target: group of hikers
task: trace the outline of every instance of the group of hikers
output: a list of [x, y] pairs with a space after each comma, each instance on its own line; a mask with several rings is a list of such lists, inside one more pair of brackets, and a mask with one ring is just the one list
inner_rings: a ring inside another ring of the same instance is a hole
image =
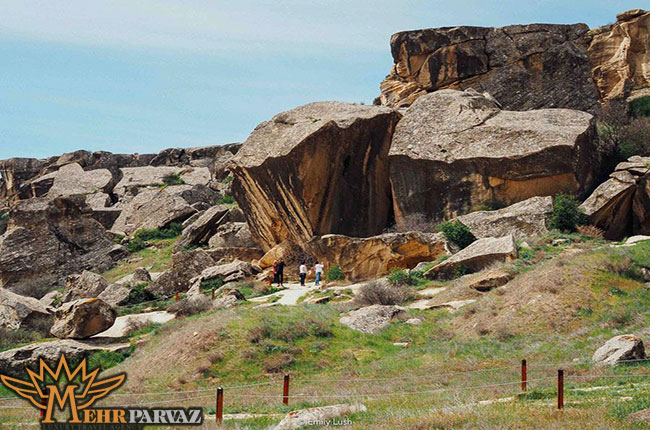
[[[284, 285], [284, 274], [285, 262], [281, 257], [273, 263], [273, 277], [272, 284], [277, 284], [282, 288]], [[319, 286], [324, 270], [324, 266], [320, 261], [316, 261], [312, 268], [315, 275], [315, 286]], [[304, 287], [309, 270], [305, 261], [300, 263], [299, 267], [300, 285]]]

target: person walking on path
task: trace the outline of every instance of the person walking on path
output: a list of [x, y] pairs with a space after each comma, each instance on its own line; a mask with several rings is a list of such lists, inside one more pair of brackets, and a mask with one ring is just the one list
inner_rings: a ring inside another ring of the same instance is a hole
[[271, 284], [275, 284], [279, 282], [278, 279], [278, 274], [277, 270], [278, 260], [275, 260], [273, 263], [273, 276]]
[[315, 280], [315, 286], [319, 286], [320, 284], [321, 277], [323, 273], [324, 265], [318, 261], [314, 264]]
[[281, 258], [280, 258], [276, 265], [276, 271], [278, 282], [280, 287], [283, 287], [283, 273], [285, 264], [283, 259]]
[[300, 284], [303, 288], [305, 286], [305, 282], [307, 274], [307, 267], [305, 263], [306, 262], [301, 262], [300, 266], [299, 267], [300, 280]]

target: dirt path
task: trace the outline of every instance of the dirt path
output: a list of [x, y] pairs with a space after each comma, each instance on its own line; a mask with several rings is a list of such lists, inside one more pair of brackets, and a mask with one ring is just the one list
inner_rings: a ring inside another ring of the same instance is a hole
[[[299, 284], [285, 284], [285, 289], [266, 296], [262, 296], [250, 299], [251, 302], [258, 302], [263, 304], [258, 306], [281, 305], [295, 306], [300, 298], [306, 295], [310, 292], [319, 290], [321, 287], [316, 287], [313, 283], [308, 283], [305, 287], [301, 287]], [[278, 296], [280, 298], [271, 304], [263, 303]]]
[[142, 324], [153, 323], [165, 323], [175, 318], [174, 314], [163, 311], [157, 311], [153, 312], [143, 313], [122, 316], [117, 318], [112, 326], [107, 330], [94, 336], [94, 337], [115, 338], [119, 338], [128, 334], [128, 325], [129, 320], [135, 320]]

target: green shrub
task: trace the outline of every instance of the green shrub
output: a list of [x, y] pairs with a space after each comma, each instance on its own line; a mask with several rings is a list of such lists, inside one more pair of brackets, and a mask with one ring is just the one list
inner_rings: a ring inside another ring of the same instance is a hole
[[[263, 346], [268, 344], [267, 340], [293, 343], [300, 339], [312, 336], [322, 338], [326, 338], [332, 336], [332, 321], [329, 311], [311, 306], [312, 307], [303, 307], [291, 314], [287, 314], [276, 310], [267, 312], [261, 316], [257, 324], [248, 331], [247, 338], [249, 342]], [[277, 345], [272, 349], [277, 351]], [[270, 352], [267, 347], [267, 352]]]
[[236, 203], [235, 199], [233, 196], [229, 195], [224, 195], [224, 196], [220, 198], [217, 202], [217, 204], [231, 204]]
[[550, 227], [565, 232], [575, 232], [578, 225], [585, 225], [588, 221], [587, 217], [582, 211], [579, 206], [579, 202], [573, 196], [560, 194], [555, 197], [550, 222]]
[[327, 281], [334, 281], [343, 280], [345, 276], [343, 271], [342, 270], [339, 265], [333, 265], [327, 272], [326, 277]]
[[390, 273], [387, 278], [389, 284], [393, 286], [417, 286], [423, 278], [423, 272], [417, 271], [410, 271], [402, 269], [396, 268], [392, 268]]
[[154, 300], [158, 297], [145, 289], [149, 285], [146, 283], [136, 285], [130, 292], [129, 295], [120, 305], [132, 305], [150, 301]]
[[175, 174], [170, 174], [164, 177], [162, 182], [166, 185], [180, 185], [185, 184], [184, 180], [181, 178], [179, 174], [173, 173]]
[[180, 236], [182, 233], [182, 223], [172, 222], [167, 227], [159, 229], [141, 229], [136, 232], [133, 238], [126, 245], [127, 250], [132, 253], [143, 249], [148, 246], [147, 241], [154, 240], [158, 240], [171, 239]]
[[221, 181], [221, 183], [226, 185], [230, 183], [234, 180], [234, 176], [230, 175], [229, 175]]
[[216, 290], [222, 286], [224, 285], [223, 276], [220, 275], [213, 279], [201, 281], [200, 284], [200, 289], [206, 291], [210, 291], [214, 288]]
[[123, 352], [109, 351], [101, 351], [91, 354], [88, 359], [88, 365], [89, 369], [99, 368], [104, 371], [122, 362], [134, 352], [135, 348], [135, 344], [131, 343], [130, 348]]
[[473, 243], [476, 239], [467, 226], [458, 221], [447, 221], [438, 225], [438, 230], [441, 231], [448, 240], [457, 246], [462, 249]]
[[31, 343], [43, 337], [37, 332], [19, 328], [10, 330], [5, 328], [0, 327], [0, 351], [10, 349], [22, 344], [26, 344]]
[[385, 305], [396, 305], [404, 303], [410, 300], [414, 297], [414, 291], [403, 284], [397, 285], [387, 285], [381, 282], [373, 281], [362, 286], [354, 299], [354, 302], [362, 306], [368, 306], [376, 304]]
[[629, 103], [630, 112], [632, 116], [636, 117], [645, 116], [650, 116], [650, 96], [643, 96], [645, 97], [640, 97], [633, 100]]
[[9, 214], [7, 213], [3, 213], [1, 214], [0, 215], [0, 221], [7, 221], [9, 218]]

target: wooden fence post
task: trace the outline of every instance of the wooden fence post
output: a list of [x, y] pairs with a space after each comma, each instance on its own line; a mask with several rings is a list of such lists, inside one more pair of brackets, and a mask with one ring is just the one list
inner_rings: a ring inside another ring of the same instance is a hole
[[564, 370], [559, 368], [558, 373], [558, 385], [557, 392], [558, 410], [562, 410], [564, 407]]
[[521, 363], [521, 385], [522, 391], [526, 391], [527, 389], [527, 360], [523, 359]]
[[223, 422], [223, 389], [224, 388], [220, 387], [217, 389], [216, 408], [216, 420], [218, 427], [219, 425], [220, 427]]
[[288, 405], [289, 401], [289, 392], [290, 374], [285, 374], [284, 376], [283, 391], [283, 403], [284, 405]]

